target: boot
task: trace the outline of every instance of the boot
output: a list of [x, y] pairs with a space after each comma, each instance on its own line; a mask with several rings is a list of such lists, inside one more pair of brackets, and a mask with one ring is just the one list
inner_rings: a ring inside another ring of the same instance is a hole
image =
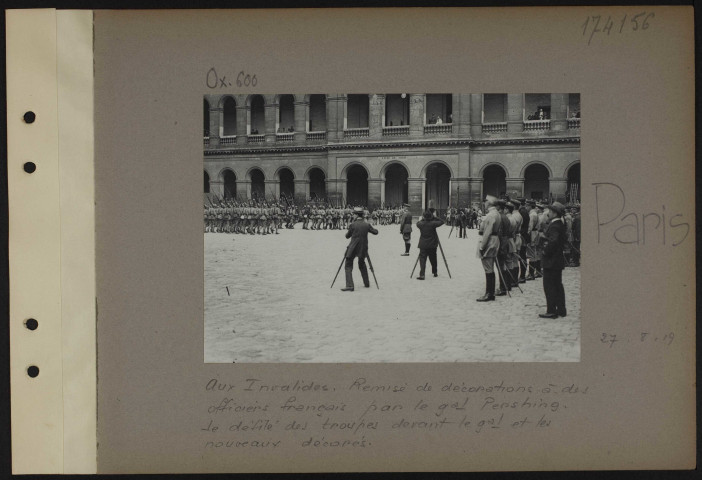
[[[501, 276], [500, 274], [500, 290], [495, 293], [495, 296], [503, 296], [507, 295], [507, 290], [508, 290], [505, 284], [504, 276], [504, 272], [503, 271]], [[493, 272], [493, 278], [495, 274]]]
[[353, 281], [352, 270], [350, 269], [345, 269], [346, 287], [341, 289], [341, 291], [354, 291], [354, 285]]
[[495, 301], [495, 294], [494, 290], [495, 286], [495, 273], [486, 273], [486, 292], [484, 296], [477, 299], [478, 302]]
[[361, 270], [361, 274], [364, 286], [364, 287], [369, 288], [370, 286], [369, 278], [367, 268], [366, 270], [365, 268]]

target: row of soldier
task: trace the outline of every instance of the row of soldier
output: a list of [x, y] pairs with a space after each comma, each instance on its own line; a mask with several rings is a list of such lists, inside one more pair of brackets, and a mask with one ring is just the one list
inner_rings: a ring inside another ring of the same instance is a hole
[[[282, 202], [274, 201], [260, 201], [238, 202], [232, 199], [217, 199], [208, 205], [204, 204], [204, 231], [215, 233], [258, 234], [278, 234], [281, 228], [294, 229], [296, 224], [302, 223], [302, 230], [324, 230], [347, 229], [356, 216], [352, 206], [339, 207], [327, 202], [312, 200], [303, 205], [299, 206], [286, 199]], [[403, 209], [384, 206], [373, 210], [363, 209], [363, 217], [374, 225], [387, 225], [399, 222], [403, 213]]]
[[[487, 213], [480, 225], [479, 234], [478, 257], [482, 260], [486, 281], [485, 294], [477, 300], [482, 302], [495, 300], [496, 296], [510, 295], [510, 291], [521, 283], [543, 277], [548, 306], [546, 315], [550, 318], [554, 316], [566, 316], [565, 299], [561, 277], [561, 272], [566, 263], [564, 248], [568, 244], [576, 256], [576, 265], [579, 265], [580, 247], [580, 216], [578, 207], [567, 208], [557, 202], [547, 205], [530, 200], [518, 199], [498, 199], [488, 195], [486, 199]], [[555, 221], [560, 222], [557, 229], [549, 229], [550, 224]], [[557, 230], [557, 241], [550, 238], [552, 230]], [[499, 277], [499, 290], [496, 292], [496, 282]], [[567, 233], [566, 215], [570, 224]]]

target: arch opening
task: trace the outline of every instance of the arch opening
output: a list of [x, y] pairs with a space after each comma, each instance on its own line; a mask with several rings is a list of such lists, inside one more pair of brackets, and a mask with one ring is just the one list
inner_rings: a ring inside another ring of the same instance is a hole
[[314, 94], [310, 96], [309, 107], [309, 131], [313, 132], [316, 131], [327, 131], [326, 120], [326, 99], [324, 94]]
[[525, 177], [524, 188], [525, 197], [537, 200], [548, 200], [549, 196], [549, 171], [544, 165], [538, 164], [532, 164], [526, 168], [524, 176]]
[[488, 195], [498, 197], [505, 194], [506, 190], [506, 172], [500, 165], [490, 165], [483, 171], [483, 198]]
[[439, 214], [443, 214], [448, 208], [450, 199], [450, 185], [451, 173], [448, 167], [442, 163], [433, 163], [426, 168], [426, 198], [425, 208], [429, 208], [430, 202]]
[[250, 115], [250, 133], [254, 135], [265, 133], [265, 121], [264, 100], [261, 95], [256, 95], [251, 98]]
[[204, 192], [205, 194], [209, 194], [210, 192], [210, 180], [209, 175], [206, 170], [205, 172], [204, 170]]
[[566, 198], [567, 202], [572, 203], [580, 203], [580, 164], [579, 162], [569, 167], [567, 174], [567, 189]]
[[294, 132], [294, 97], [290, 93], [285, 95], [281, 95], [279, 101], [278, 129], [278, 133], [290, 132]]
[[250, 172], [251, 184], [251, 197], [256, 200], [260, 200], [265, 199], [265, 177], [263, 173], [260, 169], [255, 169]]
[[227, 97], [224, 102], [222, 112], [222, 136], [231, 136], [236, 135], [236, 104], [235, 100], [231, 97]]
[[206, 98], [205, 100], [204, 98], [204, 102], [203, 123], [203, 136], [205, 137], [209, 137], [210, 133], [210, 121], [209, 114], [210, 108], [209, 103]]
[[280, 195], [289, 198], [293, 198], [294, 194], [294, 176], [292, 171], [288, 168], [284, 168], [279, 171]]
[[366, 206], [368, 202], [368, 173], [361, 165], [354, 165], [349, 168], [347, 172], [347, 194], [346, 203], [354, 206]]
[[222, 175], [223, 179], [223, 186], [224, 190], [223, 194], [225, 199], [235, 199], [237, 196], [237, 192], [236, 175], [230, 170], [225, 170]]
[[309, 173], [310, 187], [310, 197], [313, 199], [322, 198], [326, 198], [326, 193], [325, 174], [321, 169], [317, 168], [312, 168]]
[[409, 175], [405, 167], [397, 163], [394, 163], [387, 168], [385, 174], [385, 196], [384, 200], [385, 206], [399, 206], [408, 202], [408, 179]]

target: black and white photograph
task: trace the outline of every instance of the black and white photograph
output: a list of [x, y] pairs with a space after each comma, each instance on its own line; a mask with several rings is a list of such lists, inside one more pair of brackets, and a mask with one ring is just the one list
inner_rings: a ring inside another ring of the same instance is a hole
[[580, 253], [580, 93], [384, 93], [302, 94], [206, 94], [203, 99], [204, 362], [214, 363], [541, 362], [580, 362]]

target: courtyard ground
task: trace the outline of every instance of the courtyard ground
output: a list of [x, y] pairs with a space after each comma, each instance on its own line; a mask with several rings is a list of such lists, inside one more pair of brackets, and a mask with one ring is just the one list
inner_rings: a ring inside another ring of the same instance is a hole
[[341, 292], [344, 282], [343, 267], [332, 289], [330, 285], [344, 254], [347, 243], [342, 230], [306, 231], [298, 224], [294, 230], [282, 229], [279, 235], [238, 235], [215, 233], [205, 233], [205, 363], [386, 362], [531, 362], [580, 361], [580, 268], [567, 268], [562, 272], [569, 316], [555, 320], [538, 318], [538, 314], [545, 312], [545, 298], [541, 279], [520, 284], [525, 293], [513, 288], [511, 297], [499, 297], [493, 302], [480, 303], [475, 300], [484, 293], [484, 276], [480, 261], [476, 258], [477, 230], [468, 230], [468, 239], [447, 238], [451, 227], [443, 226], [437, 230], [452, 274], [450, 280], [439, 251], [439, 277], [433, 278], [427, 261], [427, 280], [419, 281], [409, 276], [417, 257], [418, 230], [413, 231], [411, 255], [403, 258], [404, 245], [397, 225], [379, 226], [379, 236], [369, 235], [369, 253], [381, 289], [376, 289], [371, 272], [371, 288], [364, 288], [358, 270], [354, 264], [355, 292]]

